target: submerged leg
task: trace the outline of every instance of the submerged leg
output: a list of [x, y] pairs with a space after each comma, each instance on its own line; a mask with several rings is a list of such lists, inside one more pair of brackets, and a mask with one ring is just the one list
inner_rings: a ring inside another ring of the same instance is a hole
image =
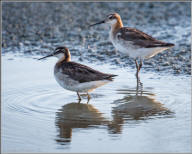
[[137, 76], [137, 80], [136, 91], [136, 97], [138, 95], [139, 89], [139, 78]]
[[141, 92], [141, 96], [142, 94], [143, 85], [142, 82], [140, 80], [139, 75], [138, 75], [140, 70], [142, 67], [142, 61], [140, 58], [140, 64], [138, 65], [137, 61], [135, 58], [136, 69], [137, 67], [136, 77], [137, 81], [136, 94], [137, 95], [140, 90]]
[[141, 82], [139, 77], [137, 77], [137, 82], [136, 91], [136, 95], [140, 94], [139, 93], [139, 91], [142, 96], [143, 92], [143, 83]]
[[81, 100], [81, 98], [78, 92], [77, 93], [79, 101]]

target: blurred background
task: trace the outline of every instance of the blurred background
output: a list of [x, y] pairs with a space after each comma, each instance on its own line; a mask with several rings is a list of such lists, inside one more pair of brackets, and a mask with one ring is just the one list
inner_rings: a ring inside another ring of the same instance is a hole
[[191, 29], [191, 21], [190, 23], [191, 13], [190, 2], [117, 2], [56, 2], [18, 2], [6, 2], [2, 4], [2, 13], [3, 17], [2, 22], [2, 54], [9, 52], [15, 53], [19, 52], [25, 54], [30, 54], [34, 55], [39, 54], [44, 54], [53, 50], [56, 46], [63, 45], [67, 46], [72, 53], [72, 56], [78, 56], [79, 60], [98, 61], [101, 63], [108, 62], [111, 64], [122, 66], [129, 66], [134, 67], [134, 61], [124, 55], [114, 52], [114, 48], [108, 38], [108, 27], [104, 26], [96, 26], [92, 28], [88, 28], [88, 25], [101, 20], [107, 15], [111, 13], [116, 12], [121, 15], [124, 25], [130, 27], [134, 27], [158, 39], [176, 44], [174, 48], [157, 55], [144, 63], [145, 70], [151, 69], [163, 73], [164, 71], [176, 74], [191, 74], [191, 66], [190, 62], [191, 56], [190, 52], [191, 50]]

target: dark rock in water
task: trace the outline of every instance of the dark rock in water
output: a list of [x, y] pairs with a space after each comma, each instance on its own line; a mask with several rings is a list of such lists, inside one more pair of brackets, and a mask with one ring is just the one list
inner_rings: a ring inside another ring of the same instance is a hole
[[[30, 2], [24, 2], [20, 3], [16, 2], [7, 2], [2, 4], [2, 53], [13, 52], [20, 52], [24, 54], [43, 54], [46, 52], [50, 52], [57, 46], [64, 45], [68, 47], [71, 51], [72, 56], [80, 56], [79, 60], [87, 59], [91, 62], [96, 60], [109, 62], [120, 67], [135, 67], [134, 61], [128, 57], [115, 51], [115, 50], [108, 38], [108, 29], [105, 25], [96, 26], [93, 28], [88, 28], [88, 25], [101, 20], [108, 14], [112, 12], [118, 12], [121, 16], [125, 26], [134, 27], [151, 35], [160, 40], [173, 43], [176, 45], [172, 49], [163, 52], [150, 59], [145, 61], [145, 66], [144, 70], [150, 70], [175, 73], [180, 74], [191, 74], [191, 68], [190, 62], [191, 56], [191, 26], [191, 7], [190, 2], [107, 2], [51, 2], [53, 3], [45, 2], [40, 3]], [[177, 61], [180, 61], [179, 65], [175, 66]], [[173, 69], [167, 66], [171, 66]]]

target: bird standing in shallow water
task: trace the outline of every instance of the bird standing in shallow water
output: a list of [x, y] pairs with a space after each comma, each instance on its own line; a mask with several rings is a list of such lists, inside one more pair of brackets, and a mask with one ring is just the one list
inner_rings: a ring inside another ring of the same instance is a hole
[[[110, 25], [111, 29], [109, 33], [110, 39], [115, 48], [121, 52], [130, 56], [130, 57], [135, 59], [135, 63], [137, 69], [136, 76], [138, 80], [138, 74], [142, 66], [142, 61], [145, 59], [150, 58], [161, 52], [174, 46], [174, 44], [170, 43], [168, 43], [157, 40], [149, 35], [145, 33], [134, 28], [126, 27], [124, 27], [121, 18], [119, 14], [115, 13], [114, 14], [110, 14], [102, 21], [91, 25], [88, 27], [93, 26], [99, 24], [106, 23]], [[140, 59], [140, 64], [138, 64], [137, 59]]]
[[89, 102], [90, 97], [88, 93], [101, 86], [112, 81], [114, 77], [118, 75], [108, 74], [106, 74], [93, 69], [87, 66], [77, 63], [70, 61], [71, 57], [69, 49], [65, 47], [57, 47], [53, 53], [49, 55], [39, 59], [40, 60], [49, 57], [54, 56], [58, 58], [58, 60], [54, 68], [54, 75], [56, 80], [59, 84], [59, 85], [68, 90], [77, 92], [77, 94], [80, 101], [81, 99], [80, 94], [78, 93], [84, 92], [82, 93], [87, 93], [88, 99]]

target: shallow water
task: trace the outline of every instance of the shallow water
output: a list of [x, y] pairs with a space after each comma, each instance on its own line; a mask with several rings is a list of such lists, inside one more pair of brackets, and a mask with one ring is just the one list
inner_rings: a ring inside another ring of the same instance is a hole
[[144, 87], [137, 92], [136, 87], [135, 70], [130, 68], [117, 68], [108, 64], [100, 65], [84, 63], [104, 72], [118, 74], [119, 76], [113, 82], [95, 90], [91, 94], [92, 98], [88, 104], [86, 102], [86, 96], [83, 96], [82, 102], [78, 104], [76, 93], [65, 90], [58, 85], [55, 80], [53, 74], [53, 69], [56, 59], [52, 58], [46, 60], [38, 61], [31, 57], [14, 56], [6, 54], [2, 58], [2, 152], [191, 152], [191, 146], [191, 83], [190, 76], [185, 75], [179, 76], [167, 75], [162, 75], [152, 72], [141, 72], [140, 75]]

